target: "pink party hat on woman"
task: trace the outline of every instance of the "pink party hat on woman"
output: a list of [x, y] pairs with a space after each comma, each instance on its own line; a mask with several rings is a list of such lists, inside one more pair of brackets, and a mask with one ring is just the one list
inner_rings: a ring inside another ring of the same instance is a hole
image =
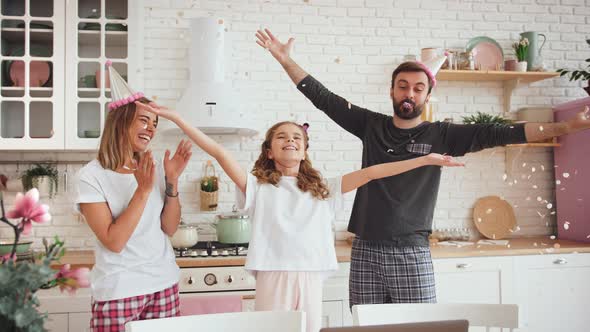
[[106, 68], [109, 73], [110, 82], [111, 94], [112, 101], [108, 104], [109, 110], [113, 110], [117, 108], [134, 102], [144, 97], [144, 94], [141, 92], [136, 92], [129, 87], [127, 83], [120, 75], [112, 65], [112, 60], [107, 60], [106, 64]]

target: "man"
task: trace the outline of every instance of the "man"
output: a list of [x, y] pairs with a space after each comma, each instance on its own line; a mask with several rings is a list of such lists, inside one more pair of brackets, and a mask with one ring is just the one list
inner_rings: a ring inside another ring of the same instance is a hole
[[[433, 152], [455, 156], [503, 145], [537, 141], [590, 128], [590, 121], [586, 109], [568, 122], [536, 124], [531, 123], [506, 126], [481, 124], [459, 125], [442, 122], [431, 123], [422, 121], [420, 115], [436, 82], [433, 71], [421, 63], [413, 62], [404, 62], [393, 71], [390, 95], [393, 105], [394, 117], [378, 113], [359, 107], [332, 93], [289, 58], [294, 38], [283, 44], [268, 30], [257, 32], [257, 43], [268, 50], [281, 65], [298, 88], [310, 101], [344, 129], [363, 141], [362, 167], [388, 162], [408, 159]], [[357, 190], [348, 230], [356, 235], [352, 248], [349, 291], [350, 305], [380, 303], [407, 303], [436, 302], [434, 277], [428, 239], [431, 232], [433, 215], [440, 181], [440, 167], [427, 166], [396, 176], [373, 181]]]

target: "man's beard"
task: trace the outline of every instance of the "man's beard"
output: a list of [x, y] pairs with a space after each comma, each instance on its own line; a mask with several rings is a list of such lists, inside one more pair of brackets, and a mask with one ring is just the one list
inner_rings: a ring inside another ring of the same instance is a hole
[[[402, 119], [409, 120], [419, 117], [422, 113], [424, 108], [424, 104], [417, 105], [410, 99], [405, 99], [397, 103], [393, 102], [394, 114]], [[405, 102], [408, 107], [404, 107]]]

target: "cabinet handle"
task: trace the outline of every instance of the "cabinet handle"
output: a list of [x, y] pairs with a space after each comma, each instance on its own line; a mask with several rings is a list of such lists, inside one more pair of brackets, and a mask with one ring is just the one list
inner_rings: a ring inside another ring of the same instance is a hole
[[471, 267], [471, 264], [467, 263], [460, 263], [455, 266], [459, 269], [465, 269]]
[[552, 262], [555, 264], [562, 265], [567, 264], [567, 260], [564, 258], [559, 258]]

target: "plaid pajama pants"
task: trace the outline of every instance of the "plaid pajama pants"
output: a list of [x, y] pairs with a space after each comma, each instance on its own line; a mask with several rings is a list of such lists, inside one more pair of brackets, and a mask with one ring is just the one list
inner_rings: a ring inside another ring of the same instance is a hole
[[125, 324], [130, 321], [137, 320], [171, 317], [180, 315], [179, 304], [179, 297], [178, 284], [154, 293], [109, 301], [92, 301], [92, 317], [90, 323], [91, 331], [96, 332], [114, 332], [125, 331]]
[[432, 261], [429, 247], [398, 247], [391, 245], [378, 244], [356, 238], [353, 243], [352, 248], [349, 284], [349, 300], [350, 309], [353, 305], [360, 304], [400, 303], [436, 303], [435, 282]]

